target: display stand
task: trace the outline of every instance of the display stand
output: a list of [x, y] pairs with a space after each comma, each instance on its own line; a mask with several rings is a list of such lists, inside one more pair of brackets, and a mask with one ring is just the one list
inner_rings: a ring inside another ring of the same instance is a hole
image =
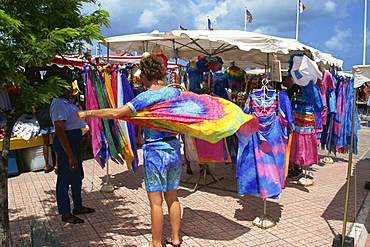
[[305, 166], [304, 169], [304, 177], [300, 178], [297, 183], [300, 185], [305, 186], [303, 187], [312, 186], [314, 184], [313, 179], [309, 178], [307, 178], [307, 166]]
[[[194, 192], [199, 189], [203, 187], [208, 188], [206, 187], [217, 189], [221, 189], [218, 187], [213, 187], [208, 185], [215, 183], [216, 182], [221, 186], [223, 190], [227, 190], [224, 186], [220, 181], [220, 180], [224, 179], [224, 177], [218, 178], [216, 177], [209, 167], [210, 166], [206, 163], [200, 165], [201, 172], [198, 179], [196, 183], [190, 182], [188, 181], [195, 175], [190, 176], [187, 180], [183, 181], [180, 182], [190, 184], [195, 184], [195, 186], [192, 192]], [[212, 178], [214, 180], [208, 183], [207, 183], [207, 174], [209, 174]], [[200, 184], [200, 181], [203, 177], [203, 182], [204, 183]]]
[[109, 175], [110, 177], [108, 169], [109, 165], [107, 160], [106, 170], [107, 168], [107, 179], [106, 183], [103, 183], [102, 188], [101, 186], [100, 192], [105, 192], [110, 193], [114, 191], [114, 189], [115, 189], [113, 184], [109, 183]]
[[262, 215], [257, 217], [254, 219], [252, 224], [263, 229], [267, 229], [272, 227], [276, 225], [276, 222], [271, 218], [273, 217], [268, 216], [266, 213], [267, 210], [265, 209], [267, 208], [266, 204], [266, 200], [265, 198], [263, 199], [264, 205], [263, 213]]

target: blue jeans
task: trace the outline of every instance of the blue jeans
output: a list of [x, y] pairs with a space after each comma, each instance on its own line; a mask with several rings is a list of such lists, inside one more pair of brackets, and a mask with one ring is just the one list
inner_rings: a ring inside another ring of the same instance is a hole
[[69, 162], [68, 157], [63, 148], [59, 140], [57, 135], [54, 135], [53, 146], [57, 155], [58, 172], [57, 176], [56, 193], [57, 203], [59, 214], [67, 214], [71, 213], [70, 202], [68, 191], [71, 186], [72, 197], [75, 210], [76, 209], [82, 207], [82, 195], [81, 197], [82, 179], [84, 178], [84, 174], [82, 166], [82, 158], [81, 154], [76, 151], [76, 143], [82, 138], [82, 134], [81, 130], [71, 130], [65, 132], [67, 136], [70, 146], [78, 162], [78, 169], [75, 171], [71, 171]]

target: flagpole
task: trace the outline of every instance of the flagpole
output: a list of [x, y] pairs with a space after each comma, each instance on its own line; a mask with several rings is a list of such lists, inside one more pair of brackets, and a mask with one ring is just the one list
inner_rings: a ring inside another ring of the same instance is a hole
[[367, 64], [366, 63], [366, 45], [367, 33], [366, 35], [367, 27], [367, 0], [364, 0], [364, 29], [363, 33], [364, 31], [363, 47], [363, 65]]
[[298, 38], [299, 22], [299, 0], [297, 0], [296, 16], [296, 38], [295, 38], [298, 42]]
[[245, 7], [244, 14], [245, 15], [244, 20], [244, 31], [248, 30], [246, 29], [247, 27], [247, 23], [246, 25], [247, 21], [247, 17], [246, 13], [247, 7]]
[[207, 25], [206, 30], [209, 30], [208, 24], [209, 18], [209, 16], [207, 16]]

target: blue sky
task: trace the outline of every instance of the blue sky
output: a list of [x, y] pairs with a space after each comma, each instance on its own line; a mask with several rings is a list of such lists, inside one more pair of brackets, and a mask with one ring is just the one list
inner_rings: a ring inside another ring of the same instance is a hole
[[[207, 29], [207, 15], [211, 19], [213, 28], [220, 30], [244, 30], [244, 11], [246, 6], [253, 16], [253, 22], [247, 24], [247, 31], [287, 38], [296, 39], [296, 26], [297, 0], [170, 0], [98, 0], [102, 9], [107, 10], [110, 14], [111, 29], [103, 28], [103, 34], [107, 37], [146, 32], [151, 32], [155, 29], [161, 31], [177, 30], [179, 23], [187, 29], [202, 30]], [[343, 70], [350, 71], [353, 65], [359, 65], [363, 63], [364, 12], [364, 0], [301, 0], [307, 8], [299, 15], [299, 41], [323, 52], [330, 53], [335, 57], [344, 61]], [[370, 63], [370, 37], [367, 33], [366, 65]], [[83, 12], [89, 13], [100, 7], [90, 4], [84, 6]], [[369, 26], [369, 18], [367, 18], [367, 26]], [[92, 47], [94, 52], [96, 47]]]

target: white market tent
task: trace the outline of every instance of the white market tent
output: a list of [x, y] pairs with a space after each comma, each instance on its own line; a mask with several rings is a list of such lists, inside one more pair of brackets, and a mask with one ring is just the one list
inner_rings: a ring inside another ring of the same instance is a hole
[[[170, 52], [171, 58], [175, 59], [179, 58], [186, 61], [197, 61], [199, 56], [218, 56], [222, 58], [227, 67], [231, 61], [235, 61], [239, 67], [250, 68], [254, 68], [268, 65], [270, 60], [280, 60], [283, 68], [289, 67], [287, 63], [292, 54], [303, 52], [314, 61], [324, 67], [333, 66], [341, 70], [343, 61], [309, 46], [303, 44], [293, 39], [283, 38], [250, 32], [235, 30], [175, 30], [162, 32], [154, 31], [150, 33], [142, 33], [125, 35], [110, 37], [103, 41], [99, 41], [109, 49], [116, 52], [124, 50], [128, 53], [134, 51], [140, 53], [151, 52], [154, 47], [159, 45], [165, 51]], [[269, 55], [272, 55], [271, 59]]]
[[358, 65], [352, 67], [352, 71], [354, 78], [354, 86], [355, 88], [359, 88], [361, 86], [366, 82], [369, 82], [370, 80], [370, 65]]

